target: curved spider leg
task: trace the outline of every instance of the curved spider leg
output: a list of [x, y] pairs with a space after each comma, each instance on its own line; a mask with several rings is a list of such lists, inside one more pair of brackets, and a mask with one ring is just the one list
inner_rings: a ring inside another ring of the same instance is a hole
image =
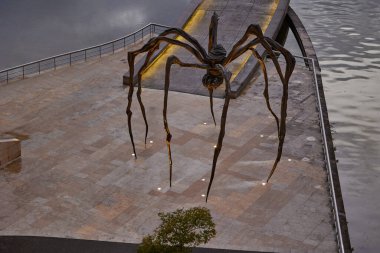
[[170, 145], [172, 136], [168, 125], [167, 116], [167, 110], [168, 94], [170, 83], [170, 76], [171, 68], [173, 64], [176, 64], [182, 67], [192, 67], [204, 69], [207, 69], [207, 65], [196, 64], [190, 63], [185, 63], [179, 60], [179, 58], [173, 55], [167, 58], [167, 59], [165, 71], [165, 88], [164, 101], [163, 114], [164, 124], [165, 130], [167, 134], [166, 141], [168, 149], [169, 164], [170, 186], [171, 188], [172, 178], [172, 164], [171, 147]]
[[[288, 93], [288, 83], [284, 77], [282, 73], [281, 68], [271, 48], [264, 38], [260, 29], [255, 35], [258, 37], [246, 45], [236, 50], [234, 54], [230, 56], [230, 61], [235, 59], [248, 50], [254, 45], [260, 42], [266, 50], [271, 56], [272, 61], [273, 61], [280, 78], [283, 85], [283, 93], [281, 105], [280, 123], [278, 125], [278, 117], [276, 117], [272, 110], [268, 108], [275, 117], [277, 125], [279, 143], [276, 158], [268, 177], [266, 182], [268, 182], [277, 167], [277, 165], [281, 159], [283, 146], [286, 132], [286, 116]], [[264, 95], [267, 101], [267, 107], [269, 102], [265, 93]], [[256, 57], [259, 61], [260, 62], [259, 58]]]
[[[278, 153], [274, 164], [270, 172], [266, 181], [268, 182], [273, 174], [280, 159], [282, 154], [282, 149], [285, 137], [286, 131], [286, 124], [288, 92], [288, 86], [290, 77], [295, 67], [295, 59], [291, 53], [276, 42], [270, 38], [266, 38], [270, 45], [274, 47], [276, 50], [280, 51], [283, 56], [285, 57], [286, 63], [285, 77], [282, 78], [283, 90], [283, 94], [281, 104], [281, 120], [280, 125], [279, 138]], [[273, 62], [277, 62], [278, 68], [276, 65], [277, 72], [282, 73], [281, 68], [280, 68], [276, 57], [271, 57], [273, 60]]]
[[[277, 43], [273, 43], [273, 40], [264, 37], [263, 33], [260, 26], [256, 25], [251, 25], [253, 26], [249, 26], [246, 33], [240, 41], [234, 46], [232, 52], [236, 48], [236, 51], [240, 51], [240, 48], [236, 47], [234, 47], [240, 43], [243, 44], [248, 37], [249, 33], [256, 35], [259, 40], [259, 42], [266, 50], [270, 56], [280, 77], [281, 81], [283, 85], [283, 93], [281, 103], [281, 107], [280, 124], [278, 130], [278, 135], [279, 143], [276, 158], [268, 177], [266, 182], [268, 182], [277, 167], [277, 165], [280, 160], [282, 155], [282, 151], [285, 138], [286, 130], [287, 103], [288, 97], [288, 83], [291, 73], [294, 68], [294, 63], [291, 59], [295, 58], [285, 49]], [[277, 48], [283, 50], [280, 52], [287, 52], [285, 57], [288, 58], [286, 66], [287, 73], [285, 78], [284, 76], [277, 58], [272, 50], [271, 45]], [[243, 47], [243, 51], [244, 51], [246, 47]]]
[[224, 68], [223, 66], [219, 65], [216, 66], [221, 70], [225, 83], [226, 88], [225, 91], [225, 100], [223, 108], [220, 126], [220, 131], [216, 148], [215, 147], [211, 174], [210, 179], [207, 191], [206, 198], [206, 202], [207, 202], [212, 183], [214, 178], [217, 161], [219, 155], [222, 147], [223, 140], [225, 133], [225, 128], [228, 109], [230, 98], [230, 94], [231, 92], [230, 87], [230, 83], [231, 73]]
[[269, 42], [269, 44], [278, 51], [284, 56], [286, 63], [285, 77], [285, 81], [289, 82], [290, 77], [295, 67], [295, 65], [296, 61], [294, 57], [289, 51], [282, 47], [279, 43], [272, 39], [267, 37], [264, 38]]
[[194, 55], [200, 62], [204, 63], [207, 61], [198, 50], [187, 44], [177, 40], [161, 36], [150, 39], [142, 48], [137, 50], [128, 52], [128, 59], [130, 76], [129, 77], [129, 81], [128, 104], [126, 109], [126, 113], [128, 116], [128, 128], [131, 141], [133, 147], [133, 151], [136, 159], [137, 157], [132, 129], [131, 119], [132, 117], [132, 113], [131, 108], [134, 89], [134, 64], [135, 58], [138, 54], [150, 51], [154, 48], [158, 47], [161, 42], [164, 42], [182, 47], [184, 48]]
[[149, 50], [146, 56], [144, 64], [142, 66], [138, 72], [138, 84], [137, 97], [143, 117], [145, 124], [145, 146], [146, 148], [147, 139], [149, 128], [148, 123], [146, 117], [145, 108], [142, 101], [141, 95], [142, 91], [142, 87], [141, 83], [142, 79], [142, 74], [147, 67], [150, 62], [150, 58], [151, 58], [153, 54], [158, 48], [151, 48], [153, 49]]
[[212, 116], [214, 123], [215, 127], [216, 126], [216, 122], [213, 109], [213, 88], [208, 88], [210, 101], [210, 108]]
[[208, 56], [205, 50], [199, 43], [196, 39], [189, 34], [182, 30], [178, 28], [170, 28], [158, 35], [161, 36], [166, 36], [170, 34], [174, 34], [182, 37], [190, 43], [197, 49], [204, 59], [207, 59], [208, 57]]
[[255, 58], [259, 61], [262, 71], [263, 71], [264, 79], [265, 86], [263, 94], [266, 100], [266, 104], [268, 109], [275, 119], [277, 127], [278, 132], [279, 134], [280, 128], [279, 119], [272, 109], [269, 100], [269, 89], [268, 91], [269, 85], [267, 71], [266, 66], [264, 60], [254, 48], [250, 48], [251, 51]]
[[[228, 64], [232, 59], [236, 59], [237, 55], [240, 55], [250, 48], [252, 44], [257, 44], [256, 39], [244, 46], [242, 46], [251, 34], [257, 36], [257, 38], [261, 44], [266, 50], [269, 53], [282, 82], [283, 86], [283, 92], [281, 104], [281, 111], [280, 124], [278, 133], [279, 143], [277, 155], [274, 164], [268, 177], [267, 182], [269, 181], [275, 170], [279, 161], [280, 161], [282, 153], [282, 149], [285, 137], [286, 129], [286, 116], [288, 93], [288, 83], [291, 73], [294, 68], [294, 58], [287, 50], [275, 43], [273, 43], [273, 40], [264, 37], [263, 33], [259, 25], [250, 25], [247, 29], [246, 33], [243, 36], [235, 45], [223, 63]], [[272, 50], [271, 45], [278, 49], [280, 49], [284, 52], [288, 52], [284, 58], [288, 57], [287, 61], [286, 72], [286, 76], [283, 75], [281, 68], [275, 55]], [[268, 43], [266, 39], [268, 39]]]
[[[258, 36], [259, 38], [258, 34], [262, 33], [261, 27], [257, 24], [252, 24], [250, 25], [249, 25], [246, 31], [240, 40], [235, 44], [230, 52], [227, 56], [224, 61], [224, 66], [230, 62], [231, 62], [231, 60], [237, 53], [243, 44], [248, 40], [249, 36], [254, 35]], [[250, 46], [243, 52], [244, 53]]]
[[238, 49], [235, 50], [234, 54], [229, 55], [229, 58], [226, 58], [223, 63], [224, 67], [225, 66], [239, 57], [247, 51], [249, 50], [258, 44], [259, 44], [260, 40], [257, 38], [253, 39], [253, 40], [242, 47]]
[[217, 44], [217, 40], [218, 22], [219, 18], [215, 11], [213, 13], [209, 27], [209, 35], [208, 50], [209, 54], [211, 52], [212, 48], [215, 48]]
[[132, 144], [133, 149], [133, 153], [135, 157], [135, 159], [137, 159], [137, 155], [136, 153], [134, 140], [132, 130], [131, 121], [132, 113], [131, 109], [133, 93], [134, 89], [133, 79], [134, 73], [134, 62], [135, 56], [133, 53], [129, 52], [128, 53], [128, 59], [130, 76], [129, 78], [130, 80], [129, 85], [128, 100], [128, 104], [126, 109], [126, 113], [128, 117], [128, 128], [130, 137]]

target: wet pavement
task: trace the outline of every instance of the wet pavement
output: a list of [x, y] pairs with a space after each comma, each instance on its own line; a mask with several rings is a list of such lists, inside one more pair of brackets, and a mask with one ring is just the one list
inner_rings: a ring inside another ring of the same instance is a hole
[[[122, 85], [122, 75], [127, 71], [126, 50], [113, 55], [48, 72], [38, 76], [0, 86], [0, 134], [7, 133], [29, 137], [22, 141], [22, 160], [0, 171], [0, 234], [67, 237], [72, 238], [137, 243], [159, 224], [158, 212], [204, 205], [209, 208], [216, 224], [217, 235], [205, 247], [278, 252], [337, 252], [323, 153], [311, 72], [298, 64], [289, 84], [289, 99], [286, 137], [282, 159], [270, 182], [264, 187], [261, 183], [269, 173], [277, 151], [276, 124], [267, 108], [262, 94], [264, 87], [262, 76], [256, 76], [240, 97], [230, 102], [225, 137], [208, 203], [206, 205], [204, 196], [209, 178], [214, 147], [219, 133], [219, 122], [215, 128], [209, 109], [208, 97], [169, 91], [168, 120], [172, 134], [173, 170], [173, 186], [169, 188], [168, 160], [162, 119], [163, 91], [143, 88], [143, 97], [150, 126], [148, 144], [144, 146], [144, 125], [136, 98], [133, 104], [133, 126], [138, 159], [134, 158], [128, 134], [126, 113], [127, 94]], [[278, 114], [282, 88], [274, 67], [268, 62], [271, 102], [274, 109]], [[216, 118], [220, 120], [223, 98], [214, 100]]]
[[[111, 56], [51, 72], [32, 78], [8, 84], [1, 87], [0, 133], [11, 132], [30, 137], [22, 142], [22, 160], [11, 169], [6, 168], [0, 171], [1, 206], [0, 231], [1, 235], [39, 235], [128, 242], [138, 242], [159, 223], [157, 213], [183, 207], [206, 206], [210, 209], [217, 225], [217, 236], [206, 247], [286, 252], [290, 250], [330, 252], [336, 251], [336, 245], [320, 141], [320, 135], [311, 79], [311, 72], [298, 65], [291, 80], [288, 117], [288, 128], [283, 157], [269, 185], [262, 186], [261, 182], [268, 175], [275, 156], [277, 147], [275, 122], [266, 108], [262, 94], [263, 88], [263, 77], [258, 77], [240, 98], [231, 101], [227, 122], [226, 135], [209, 201], [206, 205], [204, 197], [210, 173], [214, 145], [217, 139], [219, 127], [213, 126], [207, 97], [174, 92], [169, 93], [169, 125], [173, 135], [173, 187], [169, 188], [168, 161], [161, 112], [163, 101], [163, 92], [159, 90], [143, 89], [143, 96], [150, 125], [149, 144], [144, 148], [144, 124], [135, 99], [133, 106], [133, 126], [137, 148], [138, 160], [134, 159], [126, 125], [126, 93], [121, 84], [121, 76], [127, 66], [119, 61], [125, 58], [126, 51]], [[274, 108], [278, 110], [281, 87], [276, 77], [274, 68], [270, 68], [271, 94]], [[220, 118], [223, 99], [215, 99], [215, 117]]]

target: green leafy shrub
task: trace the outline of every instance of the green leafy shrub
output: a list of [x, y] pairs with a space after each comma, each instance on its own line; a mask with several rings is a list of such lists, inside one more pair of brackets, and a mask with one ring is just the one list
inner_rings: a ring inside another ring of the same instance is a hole
[[203, 207], [195, 207], [187, 210], [181, 209], [177, 209], [176, 211], [169, 213], [159, 213], [158, 215], [162, 222], [159, 227], [155, 229], [154, 233], [143, 238], [143, 240], [138, 249], [138, 253], [180, 253], [191, 252], [191, 248], [207, 242], [216, 235], [215, 226], [214, 222], [212, 221], [212, 217], [208, 209]]

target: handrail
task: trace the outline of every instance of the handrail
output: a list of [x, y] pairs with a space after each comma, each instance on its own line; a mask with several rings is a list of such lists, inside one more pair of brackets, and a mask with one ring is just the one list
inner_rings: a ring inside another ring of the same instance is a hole
[[[321, 135], [322, 133], [323, 147], [325, 160], [327, 167], [328, 176], [328, 180], [330, 184], [330, 196], [332, 200], [333, 211], [334, 221], [335, 219], [336, 234], [338, 245], [338, 249], [340, 253], [345, 253], [344, 243], [343, 240], [343, 236], [339, 214], [338, 206], [337, 202], [334, 182], [332, 173], [332, 169], [329, 149], [328, 145], [324, 119], [324, 115], [322, 107], [321, 99], [320, 94], [320, 90], [318, 86], [318, 79], [317, 77], [315, 59], [310, 57], [300, 56], [294, 55], [295, 58], [306, 60], [305, 62], [304, 63], [309, 70], [313, 72], [313, 76], [315, 87], [316, 93], [317, 107], [319, 112]], [[281, 52], [278, 51], [273, 51], [280, 56]], [[307, 61], [312, 61], [309, 65]]]
[[333, 210], [335, 223], [337, 240], [338, 244], [338, 248], [340, 253], [345, 253], [342, 231], [340, 221], [337, 201], [336, 197], [334, 181], [333, 179], [329, 148], [327, 143], [327, 139], [323, 112], [320, 95], [320, 90], [318, 86], [318, 82], [317, 75], [315, 68], [316, 67], [314, 58], [301, 56], [294, 56], [298, 58], [312, 61], [313, 77], [315, 86], [318, 110], [319, 111], [320, 125], [323, 142], [324, 154], [328, 172], [328, 177], [330, 185], [330, 193], [332, 201]]
[[[112, 52], [113, 53], [119, 49], [124, 48], [128, 45], [132, 44], [132, 41], [126, 41], [133, 38], [133, 43], [141, 40], [147, 35], [151, 36], [162, 29], [171, 28], [168, 26], [155, 23], [150, 23], [145, 26], [134, 32], [114, 40], [104, 43], [82, 49], [77, 50], [57, 55], [28, 63], [5, 69], [0, 71], [0, 83], [6, 81], [7, 84], [10, 80], [22, 77], [23, 80], [25, 76], [38, 73], [39, 74], [43, 71], [51, 69], [64, 65], [70, 65], [74, 62], [82, 60], [87, 61], [87, 59], [97, 56], [101, 57], [103, 53], [103, 48], [108, 49], [105, 54]], [[121, 41], [123, 46], [115, 47], [116, 43], [121, 43]], [[96, 48], [96, 54], [89, 54], [94, 52], [88, 52], [92, 50], [95, 51]], [[145, 35], [144, 31], [148, 29], [149, 29]], [[59, 61], [64, 62], [59, 65]]]

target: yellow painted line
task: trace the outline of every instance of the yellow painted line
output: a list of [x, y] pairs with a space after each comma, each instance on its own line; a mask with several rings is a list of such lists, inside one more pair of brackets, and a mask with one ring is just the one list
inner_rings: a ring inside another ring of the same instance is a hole
[[[152, 76], [157, 70], [165, 64], [162, 58], [165, 55], [173, 55], [178, 47], [172, 45], [168, 45], [160, 54], [148, 67], [144, 72], [143, 79], [148, 78]], [[200, 10], [197, 8], [193, 13], [192, 17], [187, 22], [184, 27], [184, 31], [190, 34], [195, 31], [198, 25], [201, 21], [202, 19], [205, 15], [206, 11], [202, 10]], [[181, 36], [177, 36], [174, 38], [180, 41], [185, 41]]]
[[[173, 55], [178, 50], [178, 46], [168, 45], [160, 54], [149, 66], [144, 73], [143, 78], [147, 78], [151, 77], [155, 74], [157, 70], [163, 68], [166, 58], [163, 56]], [[192, 17], [189, 20], [185, 25], [184, 29], [187, 33], [191, 34], [196, 31], [203, 18], [205, 17], [206, 11], [204, 10], [200, 10], [198, 7], [193, 13]], [[269, 25], [278, 6], [280, 0], [274, 0], [269, 9], [266, 18], [260, 25], [264, 34]], [[251, 56], [251, 52], [248, 52], [243, 55], [243, 59], [237, 68], [232, 73], [231, 81], [235, 79], [239, 72], [240, 72]], [[177, 36], [176, 39], [181, 41], [185, 41], [181, 36]]]
[[[268, 16], [267, 14], [266, 18], [262, 24], [260, 24], [260, 25], [262, 29], [264, 35], [265, 33], [265, 32], [269, 25], [274, 15], [275, 11], [276, 11], [280, 0], [275, 0], [271, 5], [269, 9]], [[243, 68], [251, 56], [252, 54], [251, 52], [247, 51], [244, 55], [243, 53], [244, 58], [238, 68], [232, 73], [231, 82], [233, 81]]]

